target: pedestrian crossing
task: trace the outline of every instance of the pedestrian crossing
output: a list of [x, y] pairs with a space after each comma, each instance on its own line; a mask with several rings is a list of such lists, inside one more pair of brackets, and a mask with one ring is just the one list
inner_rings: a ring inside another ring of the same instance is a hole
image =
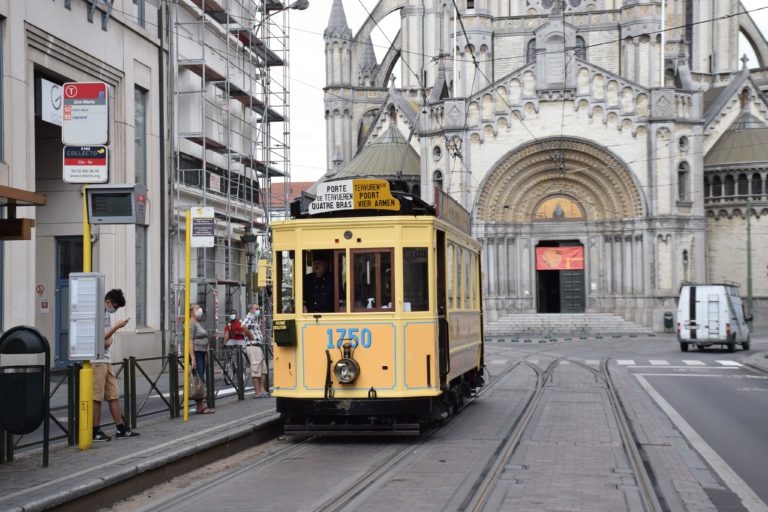
[[[716, 360], [712, 361], [692, 360], [671, 361], [658, 359], [650, 359], [646, 361], [630, 359], [616, 359], [616, 364], [620, 366], [633, 367], [725, 367], [738, 368], [743, 367], [742, 363], [731, 360]], [[585, 364], [599, 364], [599, 361], [587, 360]]]

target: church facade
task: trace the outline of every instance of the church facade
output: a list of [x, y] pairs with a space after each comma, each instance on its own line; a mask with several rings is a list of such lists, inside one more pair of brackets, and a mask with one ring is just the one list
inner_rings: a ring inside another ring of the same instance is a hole
[[[325, 95], [328, 177], [349, 165], [359, 152], [389, 130], [396, 127], [420, 157], [419, 189], [423, 199], [433, 202], [435, 187], [446, 191], [471, 211], [473, 233], [483, 244], [483, 288], [486, 319], [490, 322], [514, 313], [610, 312], [660, 330], [664, 311], [673, 311], [680, 283], [737, 281], [743, 296], [751, 295], [756, 324], [768, 324], [768, 267], [763, 256], [768, 249], [768, 99], [768, 44], [738, 0], [456, 0], [381, 0], [356, 34], [347, 25], [342, 0], [335, 0], [325, 35], [327, 72]], [[378, 23], [392, 13], [399, 13], [400, 29], [382, 61], [377, 61], [369, 35]], [[738, 34], [745, 35], [759, 59], [751, 64], [738, 53]]]

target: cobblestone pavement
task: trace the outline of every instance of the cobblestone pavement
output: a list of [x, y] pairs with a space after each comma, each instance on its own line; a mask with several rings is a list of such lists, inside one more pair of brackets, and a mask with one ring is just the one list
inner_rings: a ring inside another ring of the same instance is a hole
[[[0, 510], [43, 510], [119, 482], [139, 480], [138, 476], [182, 458], [248, 435], [275, 417], [273, 399], [254, 400], [248, 395], [242, 403], [232, 399], [219, 401], [216, 415], [191, 415], [188, 422], [160, 415], [151, 419], [140, 419], [138, 439], [97, 443], [90, 451], [59, 445], [51, 450], [49, 468], [41, 468], [41, 452], [27, 454], [14, 462], [0, 466]], [[606, 425], [601, 395], [585, 383], [553, 394], [542, 411], [538, 425], [505, 472], [508, 494], [498, 495], [489, 507], [504, 510], [581, 510], [597, 511], [636, 510], [631, 498], [632, 477], [626, 473], [611, 428]], [[520, 382], [490, 400], [473, 405], [436, 435], [434, 448], [422, 448], [417, 460], [398, 476], [376, 487], [366, 498], [370, 510], [401, 508], [411, 510], [454, 510], [458, 502], [451, 498], [467, 491], [466, 485], [479, 470], [479, 462], [471, 459], [479, 450], [488, 449], [492, 438], [509, 425], [498, 409], [506, 402], [521, 401], [526, 383]], [[704, 489], [716, 489], [722, 485], [626, 371], [615, 365], [614, 377], [662, 488], [677, 499], [668, 501], [669, 510], [716, 510]], [[536, 351], [544, 353], [577, 355], [585, 361], [598, 359], [603, 350], [647, 355], [651, 360], [661, 345], [674, 343], [674, 337], [646, 339], [612, 339], [531, 344], [503, 342], [489, 342], [486, 359], [491, 373], [518, 358]], [[243, 485], [226, 494], [216, 495], [215, 504], [221, 511], [238, 505], [268, 510], [291, 510], [290, 498], [302, 496], [306, 487], [319, 502], [325, 489], [344, 478], [322, 461], [304, 457], [294, 463], [312, 466], [325, 486], [314, 486], [310, 482], [276, 478], [273, 486], [283, 500], [259, 503], [266, 490], [260, 476], [257, 485]], [[768, 369], [765, 341], [757, 339], [752, 353], [741, 355], [743, 362]], [[430, 507], [429, 497], [441, 496], [442, 508]]]

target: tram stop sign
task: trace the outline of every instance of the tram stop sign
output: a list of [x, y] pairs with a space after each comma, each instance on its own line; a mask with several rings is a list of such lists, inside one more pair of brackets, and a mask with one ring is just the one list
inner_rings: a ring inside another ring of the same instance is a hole
[[105, 145], [109, 144], [109, 106], [108, 101], [109, 91], [108, 84], [101, 82], [67, 82], [63, 87], [62, 141], [64, 145], [75, 146]]

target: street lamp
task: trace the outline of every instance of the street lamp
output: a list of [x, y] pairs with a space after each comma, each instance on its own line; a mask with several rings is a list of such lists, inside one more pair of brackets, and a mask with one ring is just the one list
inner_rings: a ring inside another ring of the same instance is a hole
[[247, 226], [246, 231], [240, 238], [244, 246], [247, 259], [246, 280], [246, 301], [248, 307], [252, 302], [253, 261], [253, 259], [257, 251], [257, 236], [252, 231], [251, 226]]

